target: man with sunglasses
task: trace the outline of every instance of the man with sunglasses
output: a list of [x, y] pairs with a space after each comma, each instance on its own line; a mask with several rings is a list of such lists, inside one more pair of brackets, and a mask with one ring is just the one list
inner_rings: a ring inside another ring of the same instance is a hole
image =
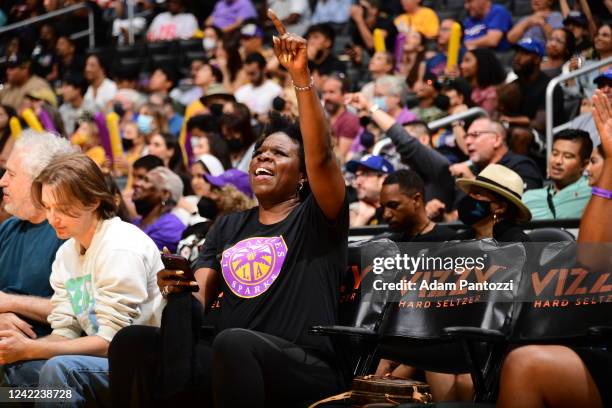
[[533, 160], [526, 156], [516, 154], [509, 150], [506, 130], [502, 124], [488, 118], [480, 118], [473, 122], [464, 138], [469, 158], [468, 162], [454, 164], [450, 168], [451, 174], [456, 177], [472, 178], [488, 165], [496, 163], [501, 164], [519, 174], [525, 183], [525, 189], [541, 188], [543, 180], [542, 174]]

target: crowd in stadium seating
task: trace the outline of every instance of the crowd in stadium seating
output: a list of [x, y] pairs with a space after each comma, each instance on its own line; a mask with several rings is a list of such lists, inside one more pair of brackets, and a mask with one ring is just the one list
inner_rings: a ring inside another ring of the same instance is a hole
[[[82, 404], [88, 399], [145, 405], [160, 399], [193, 401], [193, 391], [202, 387], [201, 400], [219, 406], [275, 406], [281, 401], [302, 402], [329, 396], [343, 387], [329, 342], [306, 334], [311, 325], [335, 324], [338, 273], [344, 270], [349, 227], [388, 225], [386, 237], [396, 242], [434, 242], [492, 238], [499, 242], [530, 242], [523, 223], [533, 220], [582, 220], [583, 224], [610, 213], [612, 63], [558, 84], [547, 107], [546, 90], [551, 79], [612, 57], [612, 2], [595, 0], [280, 0], [154, 1], [97, 0], [85, 2], [87, 8], [0, 34], [0, 188], [0, 359], [6, 384], [27, 386], [69, 384]], [[0, 27], [82, 2], [70, 0], [9, 1], [0, 4]], [[264, 248], [273, 252], [275, 269], [265, 282], [244, 288], [233, 263]], [[473, 391], [470, 376], [426, 372], [436, 400], [471, 399]], [[539, 350], [513, 351], [501, 381], [500, 404], [511, 407], [512, 374], [524, 369], [516, 360]], [[158, 255], [161, 250], [186, 257], [197, 271], [194, 281], [164, 268]], [[576, 401], [604, 407], [612, 398], [599, 368], [587, 365], [600, 394], [576, 395]], [[382, 359], [375, 373], [411, 377], [417, 368]], [[220, 334], [212, 342], [198, 342], [198, 327], [212, 318]], [[587, 235], [590, 241], [610, 242], [609, 218]], [[545, 401], [558, 385], [543, 383], [530, 402]], [[561, 353], [569, 364], [584, 364], [572, 351], [545, 349], [542, 353]], [[74, 35], [87, 29], [91, 17], [96, 47], [86, 47], [87, 36]], [[223, 304], [219, 317], [201, 316], [214, 300]], [[437, 125], [437, 121], [481, 107], [480, 112]], [[465, 226], [459, 233], [440, 223], [456, 221]], [[561, 126], [547, 147], [546, 128]], [[171, 319], [189, 309], [189, 322]], [[232, 386], [249, 383], [239, 396]], [[553, 109], [553, 122], [547, 124], [546, 109]], [[281, 369], [288, 373], [282, 380], [272, 379]], [[170, 351], [177, 351], [176, 365], [171, 363]], [[193, 356], [177, 352], [194, 349]], [[137, 15], [130, 21], [128, 7]], [[608, 351], [601, 360], [612, 361]]]

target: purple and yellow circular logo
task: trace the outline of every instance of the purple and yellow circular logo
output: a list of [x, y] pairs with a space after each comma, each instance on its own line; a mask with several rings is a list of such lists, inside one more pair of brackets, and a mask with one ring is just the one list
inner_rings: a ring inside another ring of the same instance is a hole
[[285, 260], [288, 249], [282, 237], [256, 237], [243, 240], [223, 252], [221, 263], [223, 277], [232, 292], [240, 297], [247, 298], [256, 297], [267, 291], [278, 276]]

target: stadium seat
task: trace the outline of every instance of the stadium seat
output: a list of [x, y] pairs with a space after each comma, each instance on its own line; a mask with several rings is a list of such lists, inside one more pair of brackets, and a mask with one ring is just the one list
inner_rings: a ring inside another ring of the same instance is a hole
[[139, 44], [134, 45], [123, 45], [115, 47], [115, 53], [117, 58], [142, 58], [145, 54], [145, 47]]
[[532, 231], [528, 234], [532, 242], [548, 242], [571, 241], [575, 241], [575, 237], [569, 232], [563, 229], [557, 228], [540, 228]]

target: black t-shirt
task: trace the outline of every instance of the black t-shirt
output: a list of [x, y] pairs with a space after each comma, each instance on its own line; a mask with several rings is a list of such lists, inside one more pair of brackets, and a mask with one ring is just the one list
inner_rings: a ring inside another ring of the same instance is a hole
[[[527, 234], [517, 224], [503, 220], [493, 226], [493, 238], [499, 242], [531, 242], [531, 240]], [[467, 230], [459, 232], [455, 235], [454, 239], [459, 240], [469, 240], [475, 238], [475, 231], [471, 228]]]
[[[532, 119], [536, 118], [537, 111], [545, 111], [545, 98], [547, 86], [551, 78], [541, 71], [536, 80], [530, 83], [523, 83], [518, 79], [513, 82], [519, 86], [521, 93], [521, 99], [519, 111], [519, 115], [524, 115]], [[566, 122], [565, 114], [563, 104], [564, 102], [563, 91], [560, 86], [556, 86], [553, 93], [553, 100], [554, 126], [561, 124]]]
[[258, 208], [227, 215], [217, 220], [207, 235], [204, 249], [196, 263], [196, 268], [211, 268], [219, 272], [222, 292], [218, 320], [218, 330], [237, 327], [259, 331], [280, 337], [308, 349], [331, 355], [332, 351], [330, 342], [322, 336], [313, 336], [306, 333], [310, 327], [316, 325], [332, 325], [336, 323], [340, 276], [346, 270], [349, 226], [348, 205], [346, 198], [342, 209], [336, 220], [328, 221], [311, 194], [282, 221], [271, 225], [260, 224], [258, 217]]
[[436, 224], [432, 230], [427, 233], [421, 234], [414, 237], [410, 237], [409, 235], [404, 232], [400, 233], [392, 233], [387, 236], [390, 239], [395, 242], [445, 242], [454, 239], [456, 231], [448, 227]]
[[521, 176], [525, 184], [525, 190], [539, 188], [541, 188], [543, 184], [543, 177], [536, 163], [531, 158], [508, 151], [501, 159], [498, 163], [514, 171]]

